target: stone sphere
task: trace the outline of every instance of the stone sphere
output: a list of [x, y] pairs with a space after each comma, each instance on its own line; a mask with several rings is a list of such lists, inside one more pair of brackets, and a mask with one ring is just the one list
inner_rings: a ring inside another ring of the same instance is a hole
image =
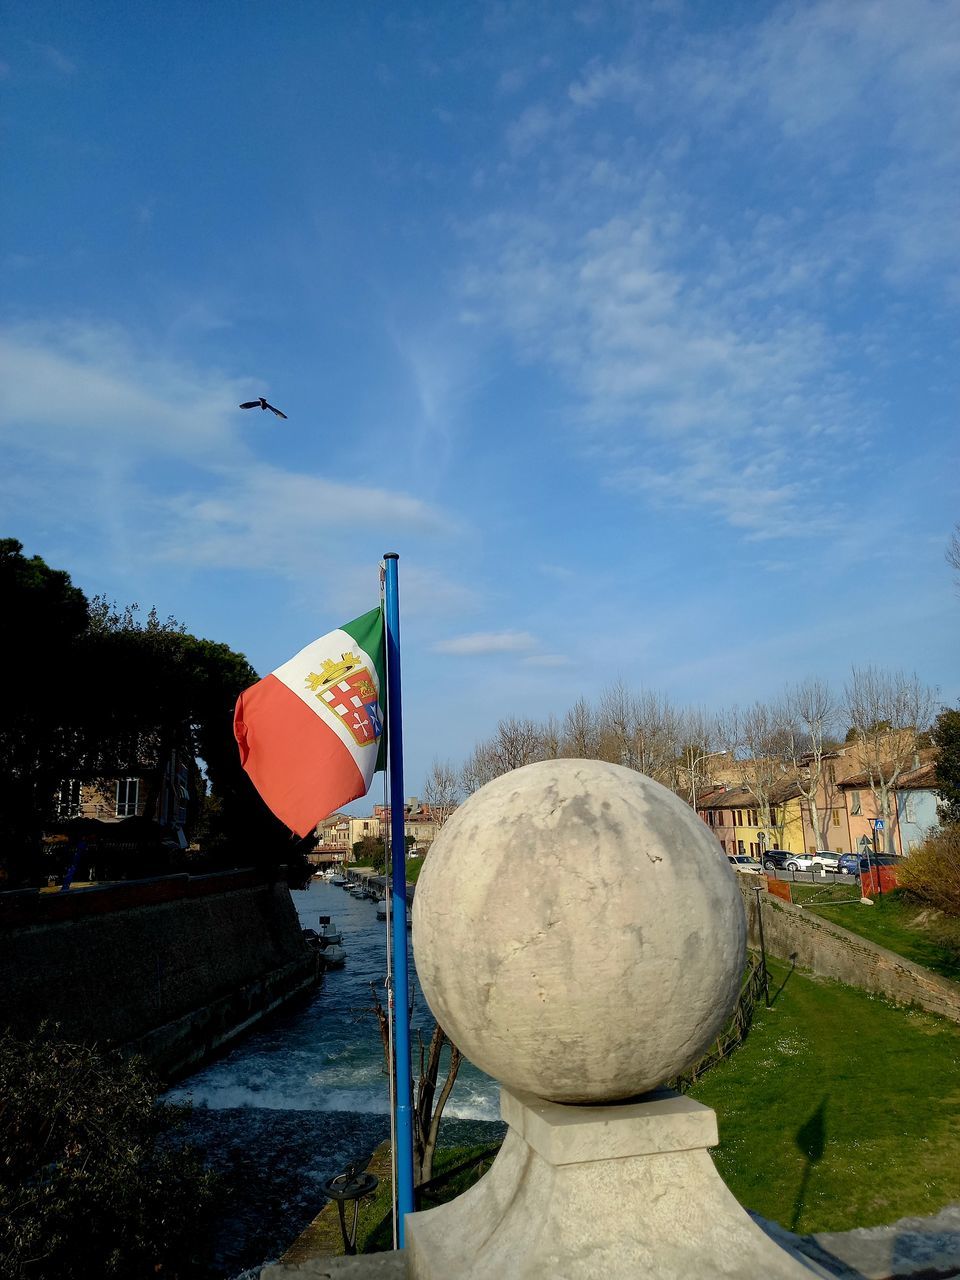
[[635, 1097], [671, 1079], [696, 1060], [732, 1016], [745, 961], [745, 916], [736, 878], [718, 842], [687, 805], [665, 787], [630, 769], [592, 760], [564, 759], [535, 763], [499, 777], [479, 790], [450, 818], [430, 850], [417, 885], [412, 914], [415, 964], [426, 1000], [439, 1023], [468, 1059], [504, 1084], [560, 1103], [603, 1103]]

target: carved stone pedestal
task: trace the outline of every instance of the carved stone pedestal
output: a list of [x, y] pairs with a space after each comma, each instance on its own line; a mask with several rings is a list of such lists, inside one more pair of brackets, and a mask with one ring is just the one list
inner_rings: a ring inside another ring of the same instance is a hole
[[412, 1280], [612, 1280], [695, 1280], [699, 1277], [728, 1277], [740, 1280], [804, 1280], [828, 1274], [780, 1248], [750, 1219], [721, 1180], [706, 1149], [718, 1142], [715, 1112], [683, 1096], [665, 1090], [640, 1102], [595, 1106], [561, 1105], [503, 1087], [500, 1110], [510, 1129], [495, 1164], [483, 1179], [453, 1202], [406, 1218], [407, 1275]]

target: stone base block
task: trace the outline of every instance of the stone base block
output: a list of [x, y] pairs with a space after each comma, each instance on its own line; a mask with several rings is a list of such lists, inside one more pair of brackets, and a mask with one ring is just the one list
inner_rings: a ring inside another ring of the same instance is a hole
[[705, 1107], [681, 1095], [664, 1092], [637, 1103], [592, 1107], [561, 1105], [502, 1088], [501, 1111], [510, 1128], [497, 1160], [486, 1176], [454, 1202], [406, 1217], [407, 1274], [410, 1280], [614, 1280], [696, 1280], [699, 1276], [742, 1280], [806, 1280], [829, 1273], [778, 1246], [750, 1219], [721, 1180], [706, 1149], [717, 1142], [715, 1114]]

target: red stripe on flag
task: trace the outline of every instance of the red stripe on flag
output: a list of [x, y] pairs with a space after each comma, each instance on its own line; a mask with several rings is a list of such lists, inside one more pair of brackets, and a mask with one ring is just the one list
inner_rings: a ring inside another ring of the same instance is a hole
[[352, 755], [331, 727], [272, 673], [243, 693], [235, 704], [234, 729], [242, 764], [264, 801], [277, 817], [300, 836], [307, 836], [317, 823], [344, 804], [365, 794], [368, 787]]

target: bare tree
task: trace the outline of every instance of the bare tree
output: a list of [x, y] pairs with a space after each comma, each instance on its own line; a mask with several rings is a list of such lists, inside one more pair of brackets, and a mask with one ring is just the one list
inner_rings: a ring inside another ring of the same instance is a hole
[[[837, 727], [839, 705], [828, 685], [820, 679], [810, 678], [788, 689], [782, 704], [783, 726], [787, 733], [789, 754], [796, 776], [796, 785], [807, 803], [817, 849], [829, 849], [829, 826], [833, 795], [826, 792], [829, 782], [825, 768], [825, 758], [832, 753], [834, 732]], [[821, 798], [825, 802], [821, 813]]]
[[854, 668], [845, 690], [845, 706], [856, 741], [861, 763], [868, 780], [876, 809], [884, 823], [884, 849], [891, 852], [894, 848], [892, 822], [894, 792], [901, 777], [914, 766], [918, 735], [929, 731], [936, 706], [935, 691], [921, 682], [915, 674], [909, 676], [900, 671], [892, 672], [871, 667]]
[[543, 732], [532, 720], [511, 717], [499, 721], [494, 737], [478, 744], [462, 768], [460, 778], [463, 790], [469, 795], [498, 776], [543, 758]]
[[546, 760], [559, 758], [561, 754], [562, 738], [562, 731], [556, 718], [552, 713], [540, 727], [541, 752], [542, 758]]
[[467, 795], [472, 794], [504, 771], [498, 765], [492, 742], [486, 741], [477, 745], [462, 767], [460, 777], [462, 788]]
[[[414, 1136], [415, 1182], [418, 1186], [429, 1181], [432, 1176], [433, 1162], [442, 1114], [455, 1082], [462, 1059], [461, 1052], [446, 1035], [439, 1023], [435, 1023], [428, 1050], [424, 1045], [422, 1037], [418, 1031], [419, 1049], [419, 1069], [414, 1106]], [[450, 1046], [446, 1075], [438, 1096], [437, 1085], [441, 1068], [441, 1056], [445, 1046]]]
[[785, 815], [782, 805], [776, 804], [788, 771], [788, 736], [783, 726], [784, 716], [778, 705], [758, 701], [745, 710], [735, 707], [721, 714], [718, 720], [718, 739], [724, 750], [731, 756], [742, 785], [751, 791], [756, 799], [760, 829], [778, 845], [782, 843], [785, 824]]
[[542, 758], [541, 734], [537, 726], [532, 720], [511, 717], [499, 721], [496, 732], [491, 744], [498, 774], [502, 774]]
[[[414, 1182], [417, 1187], [430, 1180], [442, 1115], [458, 1074], [462, 1059], [461, 1052], [446, 1035], [439, 1023], [435, 1022], [429, 1046], [425, 1046], [422, 1035], [418, 1030], [419, 1056], [419, 1068], [415, 1091], [412, 1119], [414, 1154]], [[389, 1075], [391, 1068], [389, 1049], [389, 1021], [380, 999], [376, 983], [370, 982], [373, 1004], [362, 1012], [373, 1012], [377, 1020], [381, 1036], [385, 1072]], [[446, 1073], [438, 1095], [437, 1090], [441, 1070], [443, 1048], [450, 1046]]]
[[567, 713], [564, 720], [562, 735], [562, 752], [564, 756], [580, 759], [593, 759], [597, 757], [598, 735], [596, 717], [585, 699], [581, 697], [574, 704]]
[[628, 768], [637, 769], [637, 747], [638, 731], [637, 702], [621, 679], [615, 683], [604, 690], [601, 696], [597, 718], [598, 753], [601, 758]]
[[649, 690], [642, 690], [635, 702], [634, 714], [635, 734], [634, 750], [635, 766], [642, 773], [676, 789], [676, 763], [683, 744], [683, 715], [666, 696]]
[[439, 831], [458, 806], [462, 795], [462, 786], [461, 777], [449, 762], [435, 759], [424, 783], [424, 798]]
[[717, 750], [717, 729], [716, 720], [711, 718], [700, 708], [688, 708], [678, 716], [677, 728], [680, 741], [679, 749], [674, 751], [674, 771], [671, 784], [674, 790], [686, 797], [696, 812], [698, 796], [709, 771], [708, 761], [712, 757], [723, 754], [723, 750]]
[[960, 520], [955, 525], [945, 554], [947, 561], [958, 574], [956, 582], [958, 591], [960, 591]]

